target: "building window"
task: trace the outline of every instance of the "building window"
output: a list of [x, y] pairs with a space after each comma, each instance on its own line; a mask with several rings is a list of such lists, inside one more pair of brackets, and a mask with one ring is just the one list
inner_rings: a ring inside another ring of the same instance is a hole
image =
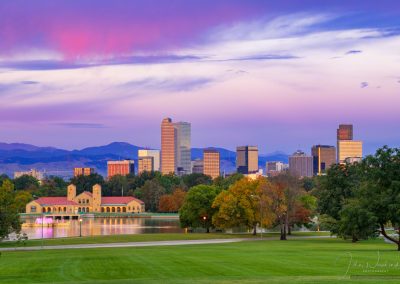
[[86, 203], [89, 204], [89, 199], [88, 200], [87, 198]]
[[78, 198], [78, 203], [81, 204], [81, 200], [79, 199]]
[[31, 211], [32, 213], [36, 213], [36, 206], [31, 206]]

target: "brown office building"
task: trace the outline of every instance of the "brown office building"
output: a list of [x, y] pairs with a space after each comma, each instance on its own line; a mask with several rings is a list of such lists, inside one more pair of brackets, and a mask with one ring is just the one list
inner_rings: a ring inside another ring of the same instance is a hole
[[150, 156], [145, 156], [143, 157], [139, 157], [138, 160], [138, 173], [139, 175], [143, 173], [144, 172], [152, 172], [154, 168], [154, 158]]
[[314, 145], [311, 150], [311, 151], [313, 158], [313, 171], [314, 175], [321, 175], [325, 173], [331, 166], [332, 165], [336, 163], [336, 149], [334, 146], [322, 145]]
[[166, 174], [175, 173], [176, 168], [177, 164], [176, 158], [177, 154], [176, 151], [177, 135], [177, 131], [174, 124], [170, 118], [166, 118], [162, 120], [161, 129], [161, 170], [162, 174]]
[[312, 177], [313, 175], [313, 157], [311, 156], [306, 155], [304, 152], [300, 151], [296, 151], [293, 155], [289, 156], [289, 172], [293, 175], [300, 177]]
[[124, 176], [130, 174], [134, 174], [134, 161], [132, 160], [125, 160], [121, 161], [108, 161], [107, 164], [107, 176], [109, 180], [112, 176], [118, 175], [120, 175]]
[[84, 175], [82, 176], [88, 176], [94, 173], [94, 169], [93, 168], [85, 167], [80, 167], [78, 168], [74, 168], [74, 177], [80, 176]]
[[237, 171], [238, 173], [247, 174], [253, 174], [258, 172], [258, 147], [256, 146], [238, 146], [237, 149], [236, 163]]
[[204, 167], [203, 173], [206, 175], [211, 176], [213, 180], [214, 179], [219, 176], [220, 176], [220, 154], [217, 150], [213, 149], [205, 149], [203, 152], [203, 169]]
[[353, 140], [353, 125], [349, 124], [340, 124], [338, 129], [337, 130], [337, 140]]

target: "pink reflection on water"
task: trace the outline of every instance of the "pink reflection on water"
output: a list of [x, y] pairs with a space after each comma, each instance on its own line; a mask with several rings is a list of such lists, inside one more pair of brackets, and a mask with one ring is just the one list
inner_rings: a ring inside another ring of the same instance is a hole
[[[83, 218], [82, 224], [77, 220], [56, 220], [44, 226], [24, 226], [22, 232], [27, 234], [29, 239], [38, 239], [42, 238], [42, 229], [43, 231], [43, 238], [78, 237], [81, 229], [83, 236], [109, 235], [128, 234], [159, 233], [179, 233], [183, 232], [179, 225], [179, 219], [168, 219], [164, 218], [160, 219], [150, 218]], [[29, 225], [30, 224], [36, 223], [37, 219], [28, 219], [24, 221]]]

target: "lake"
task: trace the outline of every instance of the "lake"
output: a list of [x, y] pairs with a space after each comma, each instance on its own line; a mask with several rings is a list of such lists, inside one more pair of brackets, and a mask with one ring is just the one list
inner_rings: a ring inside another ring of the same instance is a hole
[[165, 233], [180, 233], [185, 231], [179, 227], [179, 219], [175, 218], [83, 218], [81, 226], [79, 220], [71, 220], [56, 226], [47, 225], [47, 222], [51, 224], [51, 220], [46, 221], [45, 218], [43, 229], [41, 225], [41, 217], [37, 218], [28, 218], [24, 220], [25, 222], [22, 229], [22, 233], [26, 233], [29, 239], [38, 239], [47, 238], [79, 237], [81, 228], [82, 236], [112, 235], [123, 234]]

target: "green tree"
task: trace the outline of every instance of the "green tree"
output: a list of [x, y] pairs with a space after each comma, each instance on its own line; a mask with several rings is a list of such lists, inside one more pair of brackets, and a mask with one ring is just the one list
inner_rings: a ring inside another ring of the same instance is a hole
[[220, 176], [215, 179], [214, 180], [213, 184], [222, 190], [227, 190], [230, 186], [234, 184], [238, 181], [244, 178], [243, 174], [237, 173], [236, 173], [229, 176], [225, 177]]
[[154, 212], [158, 211], [158, 207], [161, 196], [165, 195], [166, 191], [164, 187], [156, 180], [147, 180], [144, 185], [136, 191], [135, 192], [135, 196], [143, 201], [145, 204], [147, 211]]
[[14, 187], [13, 183], [9, 180], [5, 180], [0, 188], [0, 239], [7, 237], [10, 233], [15, 232], [19, 233], [21, 225], [16, 204], [15, 205]]
[[116, 175], [114, 175], [106, 182], [107, 186], [106, 185], [109, 195], [112, 196], [120, 196], [122, 195], [122, 191], [124, 191], [124, 195], [127, 195], [127, 193], [129, 190], [128, 185], [128, 181], [126, 176]]
[[388, 239], [396, 243], [400, 252], [400, 240], [387, 234], [385, 226], [390, 223], [396, 230], [400, 237], [400, 148], [390, 148], [385, 146], [377, 151], [375, 155], [366, 157], [359, 166], [363, 175], [363, 179], [360, 188], [360, 197], [361, 206], [373, 214], [377, 219], [377, 223], [382, 234]]
[[26, 205], [28, 203], [33, 200], [33, 198], [31, 193], [27, 191], [17, 191], [15, 194], [15, 202], [16, 210], [20, 213], [25, 213]]
[[94, 185], [98, 184], [102, 186], [103, 194], [106, 195], [110, 195], [110, 194], [105, 186], [105, 182], [103, 177], [100, 175], [96, 173], [86, 176], [84, 175], [80, 175], [71, 179], [70, 182], [71, 183], [75, 185], [77, 189], [77, 194], [79, 194], [83, 192], [83, 191], [87, 191], [91, 192]]
[[340, 212], [340, 218], [335, 225], [332, 230], [332, 232], [345, 239], [351, 238], [352, 242], [356, 242], [361, 239], [367, 239], [372, 236], [377, 236], [378, 228], [377, 223], [377, 219], [374, 214], [369, 211], [363, 206], [360, 203], [358, 199], [348, 199], [344, 205], [342, 210]]
[[186, 195], [183, 205], [179, 211], [180, 219], [180, 223], [182, 227], [188, 227], [195, 228], [204, 227], [208, 233], [213, 226], [212, 221], [212, 217], [216, 210], [212, 207], [215, 197], [218, 195], [219, 191], [215, 186], [205, 185], [198, 185], [191, 188]]
[[183, 183], [187, 186], [185, 187], [189, 188], [189, 189], [197, 185], [203, 184], [204, 185], [211, 185], [212, 183], [212, 178], [209, 176], [199, 173], [191, 173], [193, 174], [185, 175], [182, 178]]
[[176, 188], [185, 188], [185, 187], [180, 177], [177, 176], [173, 174], [164, 175], [160, 174], [156, 174], [155, 176], [155, 180], [164, 188], [167, 194], [171, 194]]
[[317, 177], [316, 182], [316, 188], [312, 193], [318, 198], [318, 210], [321, 214], [325, 214], [330, 216], [336, 220], [339, 220], [340, 216], [339, 215], [347, 198], [354, 198], [356, 190], [360, 183], [360, 173], [357, 165], [348, 165], [350, 164], [343, 165], [334, 165], [327, 171], [327, 175], [323, 176]]
[[0, 177], [0, 187], [2, 185], [5, 180], [10, 180], [10, 178], [5, 174], [1, 174]]
[[39, 187], [39, 181], [35, 178], [29, 175], [23, 175], [19, 177], [14, 179], [14, 182], [15, 190], [27, 190], [34, 191], [38, 189]]

